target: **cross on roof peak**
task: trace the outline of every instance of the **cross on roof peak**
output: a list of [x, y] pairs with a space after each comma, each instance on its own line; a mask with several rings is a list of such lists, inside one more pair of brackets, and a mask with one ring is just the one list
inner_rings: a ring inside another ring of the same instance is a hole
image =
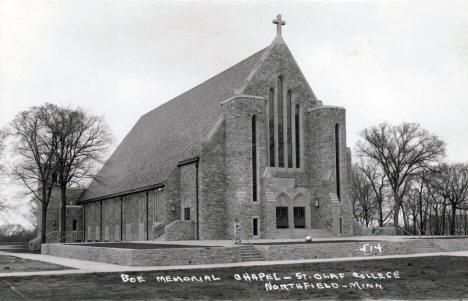
[[282, 26], [286, 24], [286, 21], [282, 20], [281, 18], [281, 14], [278, 14], [276, 18], [277, 19], [273, 19], [272, 23], [276, 24], [277, 28], [277, 35], [280, 36], [281, 36], [281, 26]]

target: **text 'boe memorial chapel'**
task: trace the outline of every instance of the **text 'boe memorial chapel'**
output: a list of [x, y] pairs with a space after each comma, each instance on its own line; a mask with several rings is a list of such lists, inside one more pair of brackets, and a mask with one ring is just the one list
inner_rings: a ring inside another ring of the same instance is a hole
[[[314, 94], [282, 37], [281, 30], [285, 23], [279, 14], [273, 22], [277, 27], [277, 34], [271, 45], [199, 85], [142, 116], [117, 148], [77, 203], [73, 204], [75, 221], [73, 227], [83, 231], [85, 241], [185, 240], [199, 239], [206, 240], [235, 239], [234, 222], [239, 220], [242, 239], [281, 238], [299, 238], [329, 235], [344, 236], [353, 234], [352, 210], [349, 199], [350, 191], [351, 153], [346, 144], [346, 120], [344, 108], [324, 105]], [[80, 214], [76, 214], [76, 208], [81, 208]]]

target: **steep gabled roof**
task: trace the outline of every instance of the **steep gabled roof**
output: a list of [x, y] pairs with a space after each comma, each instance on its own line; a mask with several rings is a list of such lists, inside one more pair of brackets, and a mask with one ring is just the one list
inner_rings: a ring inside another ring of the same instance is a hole
[[241, 62], [142, 116], [104, 165], [83, 196], [81, 200], [88, 200], [97, 199], [163, 183], [167, 178], [170, 172], [176, 167], [178, 162], [197, 156], [199, 152], [201, 139], [205, 136], [213, 126], [221, 113], [220, 103], [224, 100], [233, 96], [236, 89], [240, 88], [246, 79], [257, 64], [265, 50], [264, 48]]

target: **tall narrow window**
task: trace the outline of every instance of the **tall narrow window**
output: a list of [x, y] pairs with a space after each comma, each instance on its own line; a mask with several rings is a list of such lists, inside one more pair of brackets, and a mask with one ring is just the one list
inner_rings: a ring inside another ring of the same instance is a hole
[[253, 218], [252, 223], [253, 221], [252, 227], [253, 225], [252, 231], [253, 229], [252, 234], [254, 236], [258, 236], [258, 218]]
[[336, 191], [339, 202], [340, 200], [340, 191], [341, 187], [340, 186], [340, 160], [339, 156], [340, 152], [339, 145], [339, 124], [335, 124], [335, 149], [336, 169]]
[[300, 107], [298, 103], [295, 108], [295, 144], [296, 150], [295, 148], [296, 156], [296, 168], [300, 168], [300, 122], [299, 117], [300, 119]]
[[252, 143], [252, 193], [252, 199], [255, 203], [257, 200], [257, 161], [256, 140], [256, 117], [254, 114], [252, 117], [251, 127], [252, 127], [251, 133], [252, 139], [251, 137]]
[[283, 80], [281, 76], [277, 78], [277, 113], [278, 123], [277, 121], [278, 127], [278, 167], [284, 167], [284, 149], [283, 116]]
[[288, 164], [288, 168], [292, 168], [293, 166], [292, 157], [292, 120], [291, 116], [292, 106], [291, 108], [292, 102], [292, 94], [291, 90], [288, 90], [287, 97], [287, 152]]
[[275, 138], [274, 109], [274, 90], [272, 87], [269, 91], [268, 110], [270, 111], [268, 112], [269, 118], [269, 150], [270, 166], [273, 167], [275, 166], [275, 141], [274, 136]]
[[267, 152], [269, 159], [269, 166], [280, 168], [300, 168], [301, 162], [301, 139], [300, 120], [301, 116], [299, 104], [295, 104], [294, 96], [291, 89], [285, 88], [284, 79], [281, 75], [276, 78], [276, 89], [270, 88], [268, 95], [268, 100], [266, 108], [266, 113], [268, 116], [267, 137], [269, 146]]

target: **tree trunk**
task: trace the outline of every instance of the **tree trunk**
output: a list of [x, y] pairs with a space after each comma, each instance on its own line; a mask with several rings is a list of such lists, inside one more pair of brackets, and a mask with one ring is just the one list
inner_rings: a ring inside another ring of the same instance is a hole
[[46, 236], [47, 214], [47, 210], [48, 204], [43, 202], [41, 202], [42, 206], [41, 219], [41, 240], [41, 244], [46, 243]]
[[468, 232], [468, 226], [466, 218], [466, 209], [465, 211], [464, 217], [465, 221], [465, 236]]
[[394, 209], [393, 220], [395, 232], [396, 235], [400, 234], [399, 233], [398, 224], [399, 216], [400, 204], [399, 200], [398, 191], [394, 189], [393, 191], [394, 199]]
[[405, 231], [405, 232], [401, 234], [406, 235], [409, 231], [408, 221], [408, 217], [404, 208], [402, 207], [404, 206], [400, 206], [401, 212], [402, 210], [403, 220], [403, 227]]
[[60, 217], [60, 242], [65, 242], [66, 230], [66, 186], [62, 185], [61, 188], [61, 198]]
[[383, 216], [382, 201], [380, 200], [378, 204], [379, 206], [379, 227], [383, 227]]
[[466, 219], [466, 210], [464, 210], [463, 214], [463, 218], [465, 221], [465, 226], [463, 228], [465, 236], [468, 231], [468, 225], [466, 224], [467, 220]]
[[445, 235], [445, 225], [446, 213], [445, 215], [446, 211], [446, 205], [444, 204], [442, 208], [442, 213], [441, 217], [442, 219], [441, 223], [442, 221], [442, 225], [441, 234], [444, 235]]
[[429, 208], [429, 226], [428, 224], [429, 235], [432, 235], [433, 234], [432, 229], [432, 210], [433, 209]]
[[452, 203], [451, 210], [452, 212], [451, 217], [450, 234], [451, 235], [455, 235], [456, 217], [456, 204], [454, 203]]

